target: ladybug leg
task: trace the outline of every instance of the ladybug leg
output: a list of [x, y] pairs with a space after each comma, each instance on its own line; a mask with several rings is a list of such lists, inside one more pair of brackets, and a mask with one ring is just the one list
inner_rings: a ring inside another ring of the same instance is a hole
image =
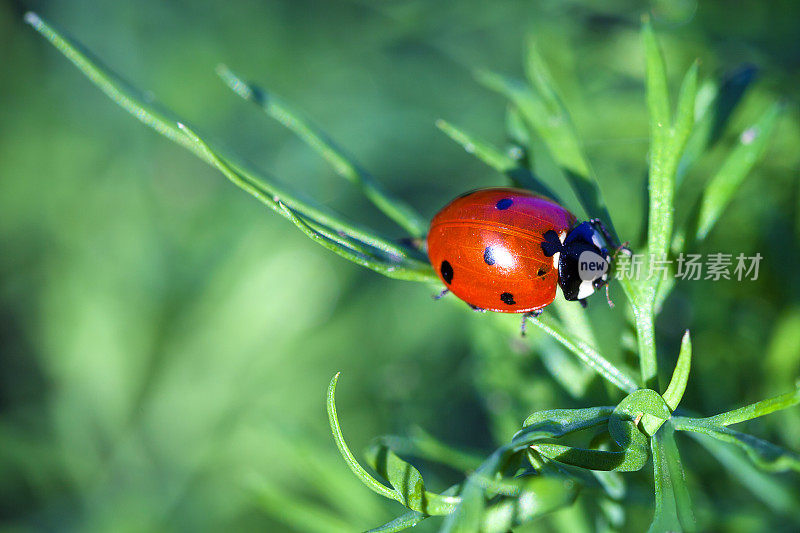
[[582, 308], [586, 309], [588, 304], [587, 303], [585, 298], [583, 299], [576, 300], [581, 304]]
[[539, 316], [543, 313], [543, 309], [539, 309], [537, 310], [531, 311], [524, 313], [523, 312], [520, 330], [521, 332], [521, 336], [524, 337], [526, 336], [526, 326], [528, 318], [535, 318]]
[[482, 313], [485, 313], [486, 311], [487, 310], [473, 305], [472, 304], [468, 304], [470, 308], [474, 311]]
[[447, 288], [444, 288], [438, 295], [433, 295], [432, 297], [434, 300], [438, 300], [442, 298], [451, 291]]

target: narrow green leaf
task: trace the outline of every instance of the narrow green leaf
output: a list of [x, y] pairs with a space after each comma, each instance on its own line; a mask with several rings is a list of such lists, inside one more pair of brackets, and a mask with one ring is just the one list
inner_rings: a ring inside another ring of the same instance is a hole
[[614, 235], [613, 222], [602, 197], [599, 185], [594, 177], [587, 159], [582, 150], [579, 138], [566, 109], [560, 103], [552, 110], [543, 99], [522, 82], [488, 71], [478, 71], [476, 75], [477, 80], [488, 88], [502, 94], [512, 102], [531, 129], [542, 139], [558, 165], [563, 169], [565, 176], [587, 215], [601, 218]]
[[556, 471], [546, 474], [542, 472], [538, 476], [516, 478], [511, 482], [501, 481], [514, 487], [513, 497], [502, 497], [488, 505], [487, 499], [491, 494], [486, 495], [486, 487], [497, 487], [495, 480], [505, 465], [520, 454], [528, 451], [530, 442], [541, 437], [539, 433], [522, 434], [522, 432], [513, 439], [511, 444], [498, 448], [474, 473], [469, 476], [461, 494], [462, 501], [455, 511], [446, 518], [441, 529], [442, 533], [489, 531], [506, 531], [511, 528], [536, 518], [555, 509], [572, 503], [580, 487], [575, 481], [564, 477]]
[[321, 505], [304, 499], [264, 479], [261, 479], [253, 484], [253, 490], [259, 504], [266, 513], [294, 529], [311, 533], [344, 533], [352, 531], [353, 525], [347, 522]]
[[365, 533], [392, 533], [404, 530], [415, 526], [427, 518], [428, 516], [417, 511], [410, 511], [378, 527], [369, 530]]
[[737, 446], [746, 452], [752, 461], [762, 469], [772, 472], [780, 472], [790, 470], [800, 472], [800, 456], [797, 452], [786, 450], [778, 446], [748, 434], [738, 432], [724, 426], [720, 426], [709, 423], [704, 419], [695, 419], [683, 417], [673, 417], [675, 429], [699, 433]]
[[[646, 62], [646, 97], [650, 120], [650, 157], [648, 177], [649, 181], [649, 195], [647, 245], [648, 261], [666, 260], [673, 235], [674, 195], [677, 168], [694, 123], [697, 88], [697, 63], [692, 65], [685, 76], [680, 91], [674, 123], [671, 119], [670, 103], [664, 59], [659, 47], [649, 19], [645, 18], [642, 31]], [[635, 293], [634, 314], [639, 344], [639, 356], [642, 379], [647, 387], [657, 388], [657, 356], [655, 345], [653, 321], [657, 302], [665, 297], [663, 293], [659, 296], [660, 276], [654, 276], [643, 284], [643, 289]]]
[[611, 451], [580, 448], [557, 444], [542, 443], [531, 445], [532, 449], [549, 459], [577, 467], [597, 471], [614, 471], [621, 472], [638, 471], [645, 465], [648, 457], [646, 450], [636, 446], [629, 446], [620, 451]]
[[[365, 533], [390, 533], [407, 529], [416, 525], [425, 519], [429, 518], [430, 516], [420, 512], [412, 510], [376, 528], [370, 530]], [[461, 485], [455, 485], [442, 492], [442, 496], [457, 496], [461, 488]]]
[[696, 102], [695, 111], [696, 124], [693, 132], [688, 141], [685, 151], [679, 164], [676, 182], [679, 186], [686, 173], [700, 156], [715, 144], [727, 128], [732, 115], [750, 86], [757, 78], [757, 69], [751, 65], [742, 65], [721, 79], [717, 80], [706, 80], [699, 89]]
[[245, 81], [222, 64], [217, 69], [218, 74], [233, 91], [243, 98], [257, 105], [270, 116], [292, 131], [326, 160], [338, 174], [358, 186], [371, 202], [391, 219], [415, 237], [422, 237], [427, 231], [427, 222], [408, 204], [390, 194], [377, 180], [338, 146], [322, 131], [290, 106], [275, 95], [264, 90], [255, 85]]
[[457, 143], [463, 147], [466, 152], [474, 155], [479, 159], [490, 167], [501, 173], [505, 174], [519, 166], [518, 162], [489, 143], [478, 139], [473, 135], [467, 133], [443, 119], [438, 119], [435, 123], [436, 127]]
[[800, 403], [800, 386], [793, 391], [789, 392], [770, 398], [756, 402], [738, 409], [701, 419], [700, 420], [705, 423], [721, 426], [727, 426], [760, 417], [774, 412], [792, 407]]
[[465, 452], [442, 442], [421, 428], [415, 426], [412, 430], [410, 439], [407, 439], [410, 445], [407, 452], [422, 458], [438, 462], [444, 464], [461, 471], [467, 472], [475, 470], [483, 462], [483, 458], [473, 453]]
[[532, 431], [539, 433], [544, 433], [549, 437], [560, 437], [572, 432], [578, 431], [599, 425], [608, 421], [615, 408], [614, 406], [603, 406], [594, 408], [572, 409], [556, 409], [539, 411], [529, 415], [523, 423], [523, 429], [513, 438], [517, 440], [526, 436], [530, 436]]
[[532, 141], [529, 129], [518, 109], [515, 105], [509, 103], [506, 112], [506, 132], [510, 140], [524, 152], [520, 157], [516, 159], [529, 168], [531, 168], [529, 159], [530, 155], [529, 150]]
[[480, 140], [442, 119], [436, 120], [436, 126], [453, 140], [463, 147], [466, 152], [474, 155], [483, 162], [498, 172], [507, 176], [516, 184], [539, 194], [543, 195], [556, 201], [560, 201], [557, 195], [546, 185], [536, 178], [530, 170], [521, 166], [518, 161], [503, 153], [495, 147], [488, 143]]
[[652, 389], [640, 389], [630, 394], [617, 405], [609, 424], [609, 431], [616, 442], [623, 446], [625, 446], [626, 434], [630, 432], [627, 422], [636, 421], [641, 423], [642, 431], [647, 435], [651, 436], [670, 418], [671, 414], [668, 406], [660, 395]]
[[752, 463], [745, 452], [724, 442], [700, 433], [690, 432], [690, 436], [697, 441], [736, 478], [756, 497], [775, 511], [785, 514], [797, 516], [800, 512], [797, 506], [798, 494], [792, 490], [774, 476], [761, 470]]
[[675, 159], [675, 165], [677, 169], [677, 164], [682, 156], [689, 137], [693, 129], [695, 118], [695, 110], [696, 98], [698, 90], [698, 76], [699, 62], [696, 60], [690, 67], [685, 75], [679, 92], [672, 135], [672, 149], [680, 154]]
[[44, 37], [113, 101], [142, 122], [173, 141], [186, 147], [200, 157], [205, 159], [204, 155], [177, 127], [177, 123], [183, 121], [111, 71], [106, 67], [82, 45], [59, 31], [35, 13], [29, 11], [25, 16], [25, 21]]
[[365, 453], [368, 463], [384, 478], [388, 481], [395, 495], [395, 499], [408, 508], [429, 515], [443, 515], [450, 514], [462, 500], [458, 497], [441, 495], [427, 491], [421, 474], [415, 467], [395, 454], [390, 447], [391, 442], [380, 437], [370, 445]]
[[327, 393], [327, 411], [331, 430], [338, 449], [351, 471], [369, 488], [378, 494], [392, 500], [400, 501], [395, 491], [373, 478], [357, 461], [348, 447], [344, 439], [338, 419], [335, 402], [335, 391], [340, 373], [336, 373], [330, 382]]
[[541, 316], [537, 318], [531, 318], [531, 321], [577, 356], [580, 360], [622, 391], [630, 393], [638, 388], [638, 384], [631, 378], [606, 359], [594, 348], [582, 340], [573, 337], [561, 326], [557, 322], [546, 316]]
[[318, 230], [302, 219], [300, 214], [295, 212], [276, 197], [270, 197], [230, 166], [213, 151], [198, 135], [185, 125], [178, 123], [179, 129], [201, 149], [210, 162], [218, 168], [229, 180], [258, 199], [263, 203], [291, 221], [311, 239], [339, 255], [360, 265], [392, 278], [419, 281], [437, 281], [434, 273], [428, 264], [410, 259], [394, 262], [383, 260], [365, 252], [358, 242], [348, 239], [346, 235], [338, 235], [329, 228], [325, 228], [323, 224], [317, 223]]
[[[666, 139], [668, 131], [671, 127], [670, 113], [670, 103], [666, 72], [665, 62], [654, 33], [649, 17], [645, 17], [642, 30], [642, 35], [645, 52], [646, 68], [646, 85], [647, 105], [650, 116], [651, 139]], [[663, 140], [659, 143], [663, 145]]]
[[689, 330], [686, 330], [682, 340], [678, 358], [676, 366], [667, 389], [663, 395], [664, 400], [672, 411], [676, 410], [684, 394], [690, 372], [692, 351], [691, 340]]
[[475, 532], [479, 531], [486, 503], [486, 498], [484, 492], [484, 480], [494, 478], [505, 461], [514, 454], [519, 452], [519, 448], [512, 445], [505, 445], [494, 451], [472, 474], [468, 476], [461, 493], [461, 502], [451, 514], [446, 517], [440, 531], [446, 533]]
[[417, 268], [411, 268], [405, 265], [387, 263], [344, 246], [315, 230], [299, 216], [284, 204], [279, 202], [279, 204], [285, 211], [292, 222], [311, 239], [340, 256], [359, 265], [391, 278], [416, 281], [429, 281], [434, 282], [438, 279], [430, 275], [434, 273], [427, 264]]
[[684, 531], [693, 531], [696, 527], [691, 506], [691, 501], [686, 483], [682, 464], [674, 437], [674, 429], [670, 426], [665, 424], [650, 440], [653, 459], [655, 487], [655, 508], [654, 517], [648, 533], [660, 533]]
[[112, 100], [141, 122], [173, 141], [183, 146], [208, 163], [216, 167], [221, 160], [240, 177], [236, 180], [230, 179], [270, 207], [275, 209], [274, 203], [266, 202], [265, 198], [278, 197], [287, 205], [317, 223], [347, 234], [375, 248], [400, 257], [409, 257], [409, 250], [356, 224], [344, 220], [338, 215], [278, 183], [273, 178], [257, 171], [250, 165], [205, 143], [199, 143], [195, 140], [204, 136], [196, 134], [194, 139], [177, 126], [188, 122], [154, 101], [152, 97], [144, 95], [106, 67], [79, 43], [60, 32], [36, 14], [29, 11], [24, 19], [69, 60], [95, 85]]
[[696, 236], [699, 241], [707, 236], [741, 184], [744, 179], [758, 161], [762, 158], [776, 121], [782, 109], [782, 104], [775, 104], [763, 114], [761, 118], [754, 125], [747, 129], [740, 135], [738, 145], [734, 148], [721, 167], [707, 185], [700, 206]]
[[[642, 382], [649, 388], [657, 388], [658, 374], [654, 318], [654, 300], [648, 300], [645, 290], [634, 295], [638, 299], [631, 301], [637, 335], [637, 339], [639, 363]], [[644, 302], [639, 298], [645, 298]]]
[[588, 388], [598, 375], [594, 371], [572, 355], [560, 344], [554, 339], [545, 335], [537, 339], [535, 345], [542, 363], [551, 375], [566, 392], [574, 398], [583, 398]]
[[[652, 58], [652, 49], [648, 54], [648, 98], [651, 126], [651, 140], [649, 178], [648, 252], [651, 257], [663, 258], [667, 256], [672, 239], [674, 206], [673, 201], [677, 168], [694, 123], [694, 109], [697, 90], [697, 62], [692, 65], [684, 78], [680, 93], [674, 126], [670, 126], [669, 118], [665, 119], [659, 115], [663, 113], [662, 104], [668, 106], [668, 95], [660, 93], [666, 90], [666, 81], [663, 69], [663, 59], [659, 53], [657, 58]], [[655, 277], [648, 285], [647, 298], [649, 302], [653, 302], [657, 289], [659, 277]], [[652, 29], [645, 29], [646, 42], [653, 40]], [[660, 66], [653, 66], [650, 62], [660, 62]]]
[[513, 528], [531, 521], [553, 511], [571, 505], [578, 495], [579, 485], [572, 480], [555, 477], [536, 476], [527, 480], [524, 488], [516, 498], [505, 498], [487, 508], [482, 516], [480, 531], [486, 533], [504, 533], [509, 531]]
[[[584, 409], [558, 409], [534, 413], [525, 421], [523, 429], [514, 438], [513, 443], [526, 443], [538, 453], [552, 460], [586, 469], [599, 470], [633, 471], [641, 469], [647, 460], [646, 438], [635, 426], [627, 412], [619, 410], [619, 406], [614, 408], [608, 407], [600, 407]], [[621, 450], [617, 451], [578, 448], [559, 444], [537, 442], [543, 439], [558, 438], [570, 433], [594, 427], [608, 421], [612, 436]]]

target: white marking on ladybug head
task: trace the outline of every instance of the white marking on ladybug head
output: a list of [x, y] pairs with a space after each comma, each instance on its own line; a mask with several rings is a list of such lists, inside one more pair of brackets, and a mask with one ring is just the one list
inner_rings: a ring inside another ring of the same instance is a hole
[[577, 295], [577, 299], [582, 299], [586, 298], [595, 292], [595, 287], [591, 280], [586, 280], [581, 282]]
[[559, 266], [560, 252], [555, 252], [553, 256], [553, 266], [556, 271], [557, 271]]

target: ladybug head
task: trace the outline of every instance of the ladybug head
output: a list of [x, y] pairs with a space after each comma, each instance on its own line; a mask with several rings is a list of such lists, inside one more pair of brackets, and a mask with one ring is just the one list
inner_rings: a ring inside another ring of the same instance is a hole
[[558, 282], [566, 300], [575, 301], [580, 301], [591, 295], [599, 288], [607, 283], [610, 259], [606, 241], [596, 223], [584, 222], [575, 227], [567, 234], [559, 236], [555, 231], [551, 230], [544, 234], [545, 241], [541, 245], [546, 256], [552, 256], [557, 263], [558, 275]]

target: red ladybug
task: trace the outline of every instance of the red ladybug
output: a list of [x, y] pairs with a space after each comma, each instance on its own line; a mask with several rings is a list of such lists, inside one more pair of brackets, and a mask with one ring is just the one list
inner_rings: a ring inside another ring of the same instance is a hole
[[596, 219], [578, 224], [574, 214], [553, 201], [525, 190], [512, 188], [490, 188], [464, 194], [447, 205], [433, 218], [427, 238], [429, 260], [448, 289], [474, 309], [510, 313], [524, 313], [528, 316], [538, 316], [554, 299], [559, 285], [567, 300], [579, 301], [585, 306], [584, 299], [608, 281], [609, 247], [612, 239], [601, 223]]

